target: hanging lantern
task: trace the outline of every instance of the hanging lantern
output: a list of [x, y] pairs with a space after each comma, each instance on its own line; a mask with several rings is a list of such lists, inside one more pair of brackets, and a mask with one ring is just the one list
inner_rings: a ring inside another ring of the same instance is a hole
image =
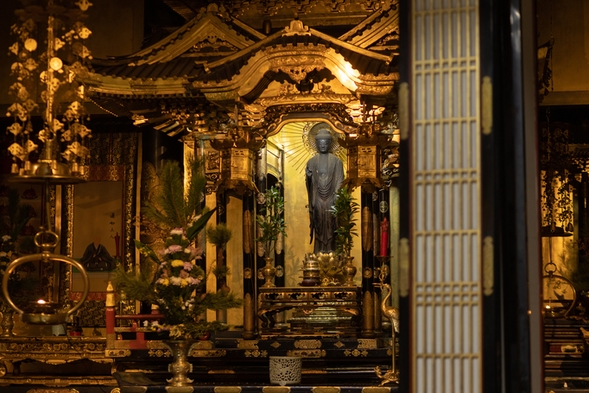
[[399, 145], [390, 135], [375, 133], [372, 125], [362, 125], [359, 136], [349, 135], [340, 143], [347, 148], [347, 172], [344, 184], [348, 184], [352, 187], [362, 186], [368, 190], [376, 190], [384, 187], [384, 183], [382, 175], [382, 157], [383, 147], [388, 146]]
[[542, 221], [542, 236], [553, 237], [572, 236], [574, 228], [573, 193], [571, 181], [578, 168], [571, 156], [569, 149], [568, 140], [569, 133], [567, 125], [546, 123], [542, 127], [542, 137], [540, 147], [541, 157], [541, 199]]
[[239, 112], [236, 104], [234, 116], [234, 125], [224, 137], [210, 140], [210, 145], [215, 151], [208, 149], [205, 153], [205, 174], [208, 179], [215, 179], [214, 185], [209, 189], [213, 191], [234, 190], [239, 194], [243, 194], [249, 190], [254, 190], [256, 189], [253, 177], [254, 165], [256, 155], [255, 152], [262, 146], [263, 141], [260, 137], [256, 138], [249, 127], [243, 127], [239, 125]]

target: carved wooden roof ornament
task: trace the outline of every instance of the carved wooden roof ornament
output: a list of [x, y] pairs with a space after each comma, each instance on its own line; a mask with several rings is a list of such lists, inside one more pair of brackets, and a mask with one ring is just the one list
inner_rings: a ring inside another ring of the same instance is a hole
[[[261, 10], [262, 1], [250, 1], [240, 9], [237, 2], [220, 1], [221, 5], [210, 4], [202, 8], [183, 26], [156, 44], [126, 57], [95, 61], [93, 74], [88, 78], [89, 92], [96, 103], [114, 114], [132, 117], [137, 125], [148, 124], [171, 135], [190, 134], [197, 138], [214, 139], [233, 138], [229, 131], [235, 128], [231, 114], [237, 105], [242, 116], [241, 125], [248, 135], [264, 138], [276, 132], [285, 122], [324, 119], [346, 134], [355, 134], [362, 121], [361, 108], [368, 103], [381, 109], [382, 116], [390, 116], [396, 104], [395, 86], [398, 76], [396, 62], [398, 39], [398, 18], [395, 1], [375, 2], [363, 0], [350, 0], [338, 8], [326, 1], [296, 14], [301, 16], [287, 21], [278, 16], [286, 13], [286, 9], [280, 7], [265, 16], [265, 20], [284, 26], [265, 33], [260, 32], [261, 18], [250, 19], [255, 28], [242, 21]], [[327, 32], [331, 23], [341, 23], [341, 15], [353, 13], [359, 19], [343, 34], [336, 37]], [[182, 2], [169, 1], [180, 8]], [[304, 21], [312, 22], [313, 28]], [[191, 15], [183, 10], [182, 15]]]

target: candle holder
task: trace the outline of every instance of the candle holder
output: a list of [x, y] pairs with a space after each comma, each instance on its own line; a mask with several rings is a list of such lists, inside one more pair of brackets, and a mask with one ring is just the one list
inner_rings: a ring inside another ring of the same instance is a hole
[[[23, 323], [41, 325], [55, 325], [64, 324], [69, 316], [78, 310], [83, 304], [88, 296], [89, 288], [89, 279], [85, 268], [78, 262], [71, 258], [61, 255], [54, 254], [51, 252], [59, 242], [59, 236], [54, 232], [42, 229], [34, 238], [35, 244], [41, 249], [40, 253], [24, 256], [16, 259], [8, 265], [2, 280], [2, 289], [5, 299], [14, 310], [21, 315]], [[23, 310], [17, 307], [10, 297], [8, 290], [8, 282], [10, 274], [19, 266], [32, 261], [40, 261], [41, 263], [52, 262], [63, 262], [71, 265], [77, 268], [81, 273], [84, 285], [84, 288], [82, 296], [76, 305], [70, 309], [66, 311], [62, 304], [42, 300], [35, 302], [30, 302], [27, 307]], [[53, 242], [42, 243], [41, 239], [47, 235], [55, 237]]]
[[380, 262], [380, 267], [375, 268], [376, 271], [378, 271], [378, 277], [381, 285], [382, 284], [383, 284], [385, 279], [389, 276], [390, 270], [389, 266], [387, 262], [390, 261], [391, 256], [387, 255], [380, 255], [376, 257]]

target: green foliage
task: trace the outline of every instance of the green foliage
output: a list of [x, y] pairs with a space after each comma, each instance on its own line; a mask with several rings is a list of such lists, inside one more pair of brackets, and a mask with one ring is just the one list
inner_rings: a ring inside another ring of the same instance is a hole
[[146, 202], [142, 210], [146, 218], [152, 221], [166, 232], [174, 228], [185, 228], [188, 239], [194, 239], [199, 232], [203, 229], [213, 212], [205, 209], [200, 208], [206, 179], [202, 172], [202, 161], [193, 160], [188, 163], [189, 177], [185, 188], [183, 172], [177, 161], [165, 161], [159, 173], [159, 184], [152, 198]]
[[261, 243], [264, 250], [264, 256], [271, 257], [275, 249], [276, 240], [278, 239], [279, 235], [286, 237], [286, 225], [282, 214], [284, 210], [284, 199], [280, 194], [279, 188], [273, 186], [264, 193], [264, 200], [265, 210], [264, 214], [257, 215], [256, 220], [261, 231], [261, 235], [254, 240]]
[[230, 274], [230, 268], [226, 266], [214, 266], [212, 270], [212, 274], [214, 274], [218, 279], [225, 278]]
[[[218, 323], [207, 322], [202, 315], [208, 310], [220, 310], [241, 306], [241, 301], [232, 292], [207, 292], [205, 288], [207, 275], [197, 263], [202, 257], [202, 249], [194, 247], [189, 239], [181, 228], [174, 228], [164, 242], [164, 249], [160, 252], [156, 252], [148, 246], [138, 241], [134, 242], [146, 261], [150, 261], [152, 268], [143, 268], [135, 273], [126, 272], [120, 267], [116, 270], [113, 280], [118, 290], [123, 290], [130, 300], [148, 301], [157, 305], [164, 318], [161, 324], [156, 325], [158, 329], [168, 331], [171, 337], [190, 337], [194, 338], [221, 327]], [[223, 274], [228, 274], [228, 269], [218, 271]]]
[[146, 260], [147, 263], [135, 272], [131, 273], [125, 271], [122, 265], [119, 264], [112, 274], [111, 279], [119, 292], [124, 292], [127, 298], [134, 301], [145, 301], [154, 304], [156, 299], [154, 289], [154, 281], [156, 270], [156, 264], [151, 260]]
[[225, 249], [226, 245], [232, 237], [232, 233], [230, 229], [226, 225], [221, 223], [217, 225], [209, 225], [207, 228], [207, 241], [219, 248]]
[[336, 230], [336, 254], [342, 254], [349, 255], [353, 247], [353, 237], [358, 235], [355, 228], [356, 225], [354, 217], [359, 211], [359, 205], [346, 185], [337, 191], [335, 201], [330, 211], [336, 219], [338, 228]]
[[[214, 210], [202, 210], [200, 206], [205, 184], [204, 178], [201, 173], [199, 162], [193, 161], [190, 165], [190, 178], [186, 185], [186, 193], [184, 186], [183, 175], [178, 164], [174, 162], [166, 162], [160, 173], [160, 185], [150, 201], [145, 204], [144, 213], [149, 220], [167, 231], [168, 235], [163, 242], [163, 249], [155, 249], [135, 239], [135, 246], [142, 256], [143, 266], [136, 272], [127, 272], [119, 267], [114, 274], [113, 281], [119, 291], [124, 291], [129, 300], [147, 301], [158, 306], [164, 319], [153, 328], [169, 332], [172, 338], [195, 338], [211, 331], [223, 328], [222, 324], [215, 322], [207, 322], [203, 317], [207, 310], [219, 310], [241, 306], [241, 300], [229, 291], [207, 292], [205, 287], [207, 275], [196, 261], [202, 260], [203, 250], [194, 244], [199, 232], [204, 229]], [[230, 237], [229, 229], [215, 228], [213, 236], [226, 242]], [[209, 271], [226, 275], [229, 270]], [[160, 241], [156, 245], [162, 246]]]

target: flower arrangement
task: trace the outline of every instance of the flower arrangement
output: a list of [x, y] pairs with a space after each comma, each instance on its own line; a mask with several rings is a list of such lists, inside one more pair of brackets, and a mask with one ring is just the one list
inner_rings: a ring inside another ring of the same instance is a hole
[[209, 292], [205, 287], [207, 273], [199, 265], [198, 261], [203, 258], [203, 250], [195, 244], [199, 241], [199, 235], [215, 210], [200, 210], [200, 196], [205, 184], [201, 179], [200, 162], [191, 162], [191, 175], [187, 184], [188, 191], [185, 195], [182, 171], [176, 162], [166, 162], [163, 166], [160, 175], [161, 186], [158, 191], [144, 208], [147, 216], [161, 228], [167, 228], [168, 236], [162, 241], [149, 245], [136, 240], [135, 245], [142, 255], [145, 265], [137, 272], [125, 272], [120, 266], [115, 273], [114, 279], [117, 289], [125, 292], [127, 298], [157, 305], [163, 317], [162, 321], [153, 324], [153, 328], [160, 332], [167, 332], [172, 339], [197, 338], [213, 331], [227, 329], [226, 325], [216, 321], [207, 321], [205, 317], [206, 310], [221, 310], [240, 306], [242, 301], [229, 291]]

